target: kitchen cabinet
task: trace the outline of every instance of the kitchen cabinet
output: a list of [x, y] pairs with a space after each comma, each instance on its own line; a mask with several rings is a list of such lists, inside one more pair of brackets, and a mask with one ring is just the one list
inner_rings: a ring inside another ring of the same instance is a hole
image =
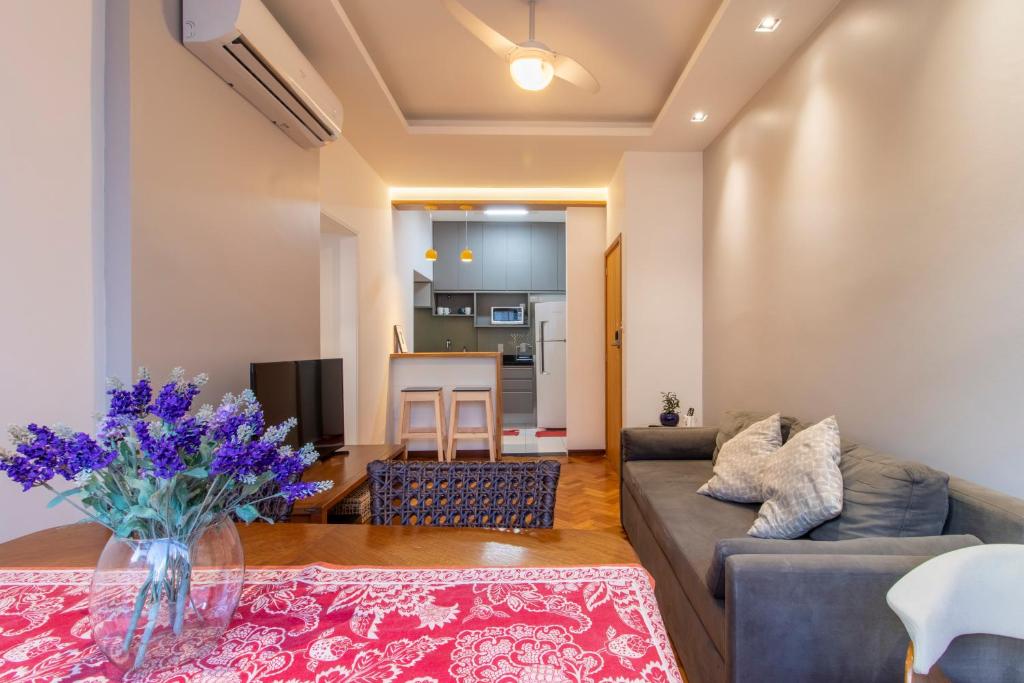
[[[434, 276], [433, 291], [492, 292], [510, 291], [519, 292], [565, 292], [565, 226], [561, 223], [488, 223], [472, 222], [467, 226], [462, 221], [434, 222], [433, 231], [433, 243], [439, 257], [433, 266]], [[474, 260], [468, 264], [460, 261], [460, 253], [468, 244], [474, 253]]]
[[507, 284], [507, 240], [508, 228], [503, 224], [492, 224], [482, 231], [481, 261], [482, 275], [482, 290], [499, 291], [508, 289]]
[[533, 223], [531, 231], [530, 253], [531, 267], [531, 283], [530, 290], [535, 291], [557, 291], [557, 282], [558, 238], [556, 228], [562, 224], [546, 223]]
[[459, 266], [462, 265], [459, 259], [461, 248], [458, 243], [458, 230], [462, 228], [462, 224], [447, 222], [435, 222], [433, 226], [433, 235], [434, 247], [438, 253], [438, 257], [433, 266], [433, 290], [448, 291], [459, 289]]
[[503, 366], [502, 371], [502, 396], [503, 422], [506, 427], [512, 426], [533, 425], [535, 421], [536, 391], [535, 387], [534, 370], [533, 366]]
[[459, 253], [468, 246], [473, 252], [474, 256], [473, 261], [465, 263], [457, 259], [457, 278], [458, 284], [457, 289], [464, 291], [474, 291], [482, 289], [482, 246], [481, 242], [482, 226], [478, 223], [470, 223], [467, 227], [464, 223], [461, 227], [462, 231], [458, 231], [459, 243], [455, 252]]
[[433, 309], [433, 296], [430, 282], [424, 282], [414, 281], [414, 308], [420, 308]]
[[531, 224], [511, 224], [506, 226], [506, 283], [504, 289], [515, 291], [529, 291], [531, 287]]

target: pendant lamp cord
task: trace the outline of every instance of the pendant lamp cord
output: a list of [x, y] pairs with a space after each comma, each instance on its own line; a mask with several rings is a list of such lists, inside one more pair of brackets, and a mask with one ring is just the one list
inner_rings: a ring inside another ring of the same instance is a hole
[[535, 35], [535, 0], [529, 0], [529, 40], [533, 42]]

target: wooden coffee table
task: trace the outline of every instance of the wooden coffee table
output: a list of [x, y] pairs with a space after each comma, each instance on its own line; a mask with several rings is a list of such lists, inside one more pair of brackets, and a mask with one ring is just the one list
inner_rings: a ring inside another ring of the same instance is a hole
[[[329, 524], [255, 524], [238, 526], [248, 566], [294, 566], [320, 562], [348, 566], [474, 567], [499, 566], [580, 566], [610, 564], [635, 564], [639, 561], [631, 546], [620, 534], [602, 531], [545, 529], [520, 531]], [[110, 532], [96, 524], [78, 524], [49, 529], [0, 544], [0, 567], [94, 567]]]
[[327, 524], [330, 510], [361, 486], [367, 479], [367, 464], [376, 460], [390, 460], [405, 456], [405, 446], [398, 444], [344, 446], [349, 454], [330, 456], [315, 463], [306, 470], [302, 477], [303, 481], [331, 480], [335, 484], [327, 491], [295, 501], [289, 522]]

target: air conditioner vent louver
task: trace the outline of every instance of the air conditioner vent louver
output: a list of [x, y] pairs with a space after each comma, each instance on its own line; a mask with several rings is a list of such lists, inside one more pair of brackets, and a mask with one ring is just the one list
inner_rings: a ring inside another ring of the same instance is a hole
[[335, 95], [259, 0], [183, 0], [183, 33], [185, 46], [266, 116], [283, 132], [303, 147], [318, 147], [338, 138], [341, 131], [342, 106]]
[[[328, 128], [315, 113], [302, 103], [288, 85], [281, 80], [259, 57], [242, 38], [238, 38], [224, 46], [224, 50], [277, 100], [297, 122], [305, 127], [310, 133], [325, 144], [332, 139]], [[289, 126], [292, 121], [274, 121], [279, 126]]]

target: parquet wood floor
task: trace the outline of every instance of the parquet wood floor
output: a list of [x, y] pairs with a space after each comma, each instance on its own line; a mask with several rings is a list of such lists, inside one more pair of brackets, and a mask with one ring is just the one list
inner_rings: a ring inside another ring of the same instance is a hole
[[608, 466], [604, 456], [585, 456], [572, 455], [560, 458], [562, 465], [556, 501], [555, 528], [567, 528], [622, 532], [619, 513], [619, 485], [616, 472]]

